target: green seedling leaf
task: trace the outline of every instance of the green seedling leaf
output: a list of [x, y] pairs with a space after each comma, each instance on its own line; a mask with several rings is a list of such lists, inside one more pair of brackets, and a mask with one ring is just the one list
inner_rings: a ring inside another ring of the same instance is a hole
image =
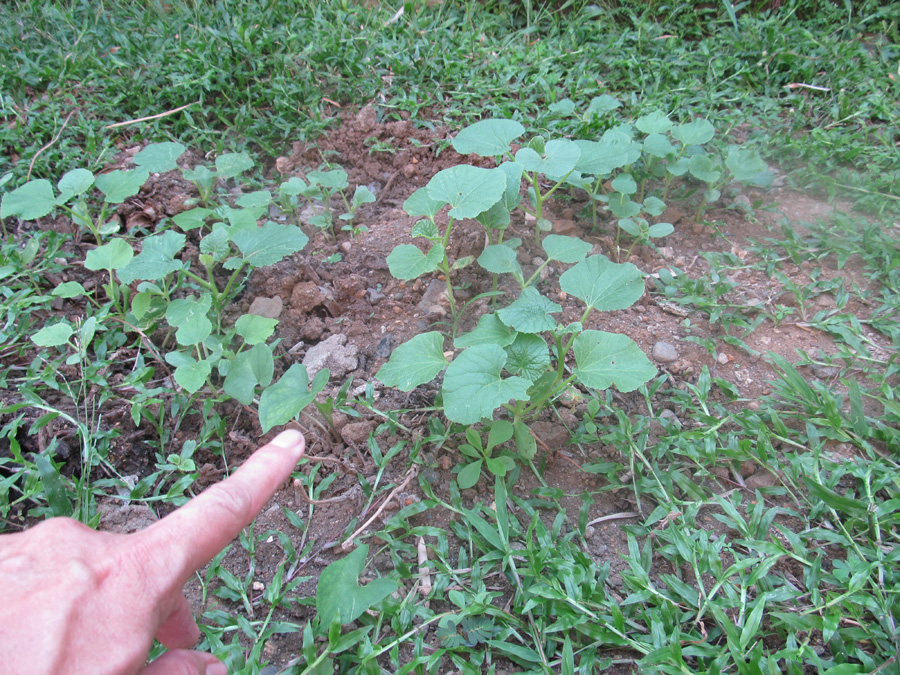
[[457, 483], [460, 489], [467, 489], [472, 487], [477, 484], [480, 478], [480, 474], [483, 463], [483, 459], [478, 459], [462, 467], [457, 476]]
[[217, 175], [224, 179], [233, 178], [253, 167], [254, 163], [247, 153], [226, 153], [218, 156], [215, 161]]
[[466, 256], [453, 262], [450, 269], [453, 270], [462, 269], [470, 265], [474, 260], [474, 256]]
[[177, 169], [177, 159], [185, 152], [186, 147], [179, 143], [175, 142], [161, 142], [148, 145], [134, 156], [134, 161], [135, 165], [143, 168], [153, 173], [162, 173]]
[[512, 344], [506, 347], [508, 358], [505, 368], [510, 374], [520, 376], [532, 383], [546, 372], [550, 364], [550, 356], [547, 344], [540, 336], [527, 333], [520, 333]]
[[550, 180], [557, 181], [562, 179], [576, 168], [581, 152], [577, 144], [567, 139], [555, 139], [546, 143], [542, 154], [529, 147], [521, 148], [515, 155], [515, 161], [526, 171], [543, 174]]
[[53, 289], [50, 295], [63, 298], [74, 298], [86, 295], [86, 291], [80, 282], [70, 281], [62, 284]]
[[601, 255], [589, 257], [560, 275], [560, 287], [564, 292], [579, 298], [589, 306], [600, 311], [611, 311], [629, 307], [643, 295], [644, 285], [640, 271], [631, 263], [618, 264]]
[[809, 489], [810, 493], [834, 510], [844, 513], [848, 515], [860, 517], [866, 514], [868, 506], [866, 502], [841, 495], [829, 488], [817, 482], [806, 476], [804, 476], [805, 481]]
[[522, 458], [527, 461], [531, 460], [535, 456], [537, 447], [535, 438], [530, 429], [525, 423], [520, 420], [515, 422], [514, 427], [514, 437], [516, 446], [519, 453]]
[[664, 134], [672, 128], [673, 124], [669, 119], [667, 115], [661, 111], [657, 110], [652, 112], [637, 119], [634, 124], [639, 130], [646, 134]]
[[51, 514], [55, 517], [71, 516], [73, 512], [73, 505], [66, 492], [61, 479], [59, 470], [45, 453], [33, 453], [33, 457], [41, 483], [41, 487], [47, 499]]
[[328, 368], [318, 371], [310, 387], [308, 379], [308, 373], [305, 366], [295, 363], [284, 374], [278, 382], [266, 388], [260, 397], [259, 408], [259, 420], [263, 433], [267, 433], [270, 429], [287, 423], [296, 417], [306, 406], [312, 403], [328, 382], [330, 375]]
[[396, 279], [409, 280], [415, 279], [422, 275], [436, 270], [444, 257], [444, 248], [439, 244], [434, 244], [426, 255], [419, 248], [411, 244], [402, 244], [395, 247], [386, 259], [390, 272]]
[[242, 337], [247, 344], [252, 345], [263, 344], [272, 335], [279, 321], [275, 319], [249, 314], [244, 314], [235, 323], [235, 329], [238, 335]]
[[485, 459], [485, 464], [489, 471], [496, 476], [502, 477], [515, 468], [515, 461], [509, 456], [502, 455], [497, 457], [489, 457]]
[[454, 218], [474, 218], [491, 207], [502, 198], [506, 187], [506, 173], [498, 169], [487, 169], [466, 165], [457, 165], [439, 172], [429, 182], [426, 187], [428, 196], [434, 200], [439, 200], [452, 206], [449, 215]]
[[487, 229], [504, 229], [510, 225], [510, 211], [504, 202], [505, 200], [501, 199], [488, 210], [480, 214], [475, 218]]
[[572, 264], [582, 261], [590, 251], [592, 247], [589, 243], [583, 241], [576, 237], [572, 237], [550, 234], [544, 238], [542, 245], [549, 259], [564, 263]]
[[267, 190], [258, 190], [243, 195], [236, 200], [235, 204], [240, 207], [247, 208], [266, 208], [272, 201], [272, 194]]
[[624, 195], [632, 195], [636, 193], [638, 189], [637, 184], [631, 175], [626, 173], [623, 173], [616, 177], [611, 184], [613, 189]]
[[65, 345], [74, 332], [74, 329], [67, 323], [61, 322], [50, 326], [46, 326], [41, 329], [31, 337], [31, 341], [39, 347], [53, 347]]
[[611, 212], [618, 218], [629, 218], [635, 216], [641, 212], [641, 205], [631, 199], [626, 195], [619, 193], [614, 193], [609, 197], [608, 206]]
[[329, 626], [336, 617], [342, 625], [355, 620], [367, 610], [380, 602], [397, 589], [397, 583], [388, 579], [376, 579], [363, 587], [359, 586], [358, 579], [364, 568], [369, 545], [361, 545], [344, 558], [328, 565], [321, 573], [318, 581], [316, 595], [316, 608], [320, 626]]
[[648, 196], [643, 203], [643, 208], [645, 212], [652, 216], [658, 216], [665, 212], [666, 208], [666, 204], [660, 199], [653, 196]]
[[649, 227], [648, 232], [648, 236], [652, 238], [658, 238], [667, 236], [673, 232], [674, 232], [674, 226], [669, 223], [658, 223]]
[[672, 136], [685, 145], [701, 145], [706, 143], [712, 139], [715, 133], [715, 128], [707, 119], [698, 119], [689, 123], [672, 127]]
[[67, 172], [59, 181], [57, 186], [60, 191], [60, 195], [56, 200], [58, 204], [63, 204], [71, 199], [72, 197], [80, 195], [86, 192], [93, 186], [95, 178], [93, 174], [87, 169], [79, 168]]
[[117, 238], [88, 252], [85, 257], [85, 267], [92, 271], [106, 270], [110, 271], [123, 268], [128, 265], [134, 256], [134, 252], [132, 248], [125, 240]]
[[416, 336], [396, 348], [388, 361], [378, 371], [376, 378], [387, 386], [396, 387], [405, 392], [432, 380], [448, 365], [443, 352], [443, 336], [437, 332], [427, 332]]
[[618, 220], [618, 227], [631, 236], [637, 238], [641, 237], [641, 226], [634, 220], [630, 218], [625, 218]]
[[524, 126], [514, 120], [504, 119], [490, 119], [477, 122], [460, 131], [452, 142], [454, 149], [462, 155], [472, 154], [473, 153], [483, 157], [496, 157], [507, 153], [510, 149], [510, 144], [525, 132]]
[[230, 224], [235, 229], [251, 230], [257, 228], [259, 219], [266, 213], [266, 207], [233, 208], [225, 206], [220, 208], [217, 212], [223, 214]]
[[149, 171], [142, 167], [130, 171], [116, 170], [97, 176], [95, 182], [96, 187], [104, 194], [106, 203], [122, 203], [129, 197], [136, 195], [149, 177]]
[[517, 207], [522, 198], [520, 192], [523, 170], [522, 166], [514, 162], [507, 161], [502, 163], [498, 168], [506, 174], [506, 188], [501, 203], [505, 206], [506, 210], [511, 211]]
[[357, 186], [354, 193], [351, 203], [351, 210], [354, 211], [359, 208], [363, 204], [376, 202], [376, 197], [367, 186]]
[[176, 328], [176, 339], [179, 345], [186, 346], [195, 345], [201, 343], [211, 334], [212, 325], [207, 316], [212, 301], [210, 294], [204, 294], [198, 297], [194, 296], [173, 300], [166, 311], [165, 317], [171, 327]]
[[414, 238], [425, 238], [431, 241], [436, 242], [442, 240], [442, 236], [439, 231], [436, 224], [430, 220], [420, 220], [411, 228], [411, 236]]
[[479, 265], [489, 272], [496, 274], [511, 273], [518, 279], [522, 278], [522, 271], [517, 259], [516, 252], [511, 248], [504, 244], [499, 244], [486, 247], [478, 259]]
[[136, 280], [160, 280], [183, 267], [183, 263], [174, 257], [184, 248], [186, 241], [186, 235], [169, 230], [162, 234], [144, 239], [142, 251], [129, 262], [127, 266], [118, 270], [117, 275], [121, 283], [130, 284]]
[[223, 386], [225, 392], [244, 405], [249, 405], [253, 402], [256, 385], [267, 387], [271, 382], [274, 372], [274, 361], [271, 347], [264, 344], [256, 344], [251, 349], [238, 353], [230, 362]]
[[172, 219], [175, 224], [184, 231], [188, 231], [199, 228], [205, 225], [205, 221], [213, 212], [212, 210], [200, 207], [197, 207], [175, 215]]
[[643, 146], [645, 151], [652, 156], [660, 158], [664, 158], [676, 151], [675, 145], [673, 146], [666, 136], [659, 133], [652, 133], [643, 140]]
[[497, 345], [478, 345], [464, 350], [447, 368], [442, 389], [446, 415], [451, 421], [463, 424], [473, 424], [491, 416], [496, 408], [512, 399], [519, 400], [527, 398], [528, 380], [515, 376], [505, 379], [500, 376], [507, 359], [505, 351]]
[[688, 164], [689, 172], [696, 178], [707, 183], [712, 184], [719, 180], [722, 174], [717, 162], [713, 158], [706, 154], [699, 154], [691, 157]]
[[462, 349], [481, 344], [492, 344], [504, 347], [510, 344], [516, 339], [517, 333], [502, 322], [495, 313], [482, 315], [475, 329], [455, 339], [453, 344], [455, 348]]
[[48, 215], [56, 206], [52, 185], [47, 179], [37, 179], [29, 182], [14, 190], [3, 195], [2, 202], [0, 202], [0, 218], [4, 218], [16, 216], [23, 220], [33, 220]]
[[187, 169], [183, 170], [183, 175], [185, 179], [204, 189], [211, 189], [217, 177], [217, 173], [211, 170], [207, 167], [203, 165], [199, 165], [192, 169]]
[[575, 109], [575, 102], [568, 98], [565, 98], [553, 103], [548, 106], [549, 111], [563, 115], [571, 115]]
[[682, 176], [687, 173], [689, 169], [690, 159], [689, 157], [683, 157], [675, 161], [668, 162], [666, 165], [666, 171], [672, 175], [678, 177]]
[[426, 187], [422, 187], [411, 194], [403, 204], [404, 211], [411, 216], [416, 217], [423, 216], [432, 219], [446, 202], [430, 198]]
[[176, 382], [190, 394], [196, 393], [206, 382], [211, 372], [211, 363], [205, 359], [198, 362], [193, 356], [183, 352], [168, 352], [165, 357], [168, 363], [176, 367], [173, 375]]
[[607, 389], [613, 384], [622, 392], [629, 392], [636, 389], [656, 375], [657, 370], [636, 343], [627, 336], [588, 329], [575, 338], [573, 345], [576, 363], [575, 375], [583, 385], [596, 389]]
[[561, 311], [561, 306], [541, 295], [539, 291], [533, 287], [523, 289], [518, 299], [507, 307], [499, 310], [497, 314], [504, 323], [519, 332], [534, 333], [545, 331], [552, 331], [556, 326], [556, 320], [550, 315]]
[[592, 99], [586, 112], [586, 117], [595, 117], [612, 111], [622, 106], [620, 101], [613, 97], [607, 94], [603, 94]]
[[293, 176], [281, 184], [278, 189], [279, 195], [287, 197], [294, 197], [302, 194], [310, 186], [300, 178], [296, 176]]
[[202, 254], [209, 255], [214, 261], [219, 262], [223, 260], [231, 253], [230, 238], [229, 233], [223, 223], [217, 223], [211, 232], [202, 239], [199, 247]]
[[504, 420], [498, 420], [491, 425], [488, 438], [487, 445], [484, 451], [489, 452], [494, 448], [510, 440], [513, 436], [514, 429], [511, 422]]
[[240, 249], [245, 262], [256, 268], [273, 265], [287, 256], [303, 249], [309, 241], [308, 237], [299, 227], [292, 225], [281, 225], [269, 220], [264, 226], [258, 228], [242, 229], [232, 235], [231, 240]]
[[726, 166], [732, 174], [736, 181], [747, 182], [760, 187], [767, 187], [771, 185], [774, 179], [774, 174], [756, 150], [747, 150], [734, 146], [729, 146], [725, 162]]
[[617, 130], [608, 130], [599, 141], [580, 140], [574, 141], [581, 153], [575, 169], [581, 173], [596, 176], [603, 176], [611, 173], [616, 169], [632, 164], [641, 157], [641, 144], [634, 141], [627, 133]]
[[342, 169], [335, 169], [328, 171], [313, 171], [308, 173], [307, 177], [311, 182], [328, 190], [342, 190], [349, 186], [348, 179], [348, 174]]

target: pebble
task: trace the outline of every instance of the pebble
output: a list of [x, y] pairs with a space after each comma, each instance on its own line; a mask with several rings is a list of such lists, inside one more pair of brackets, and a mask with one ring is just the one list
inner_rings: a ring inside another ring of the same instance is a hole
[[660, 341], [653, 345], [651, 354], [654, 360], [660, 363], [670, 363], [677, 360], [677, 348], [669, 342]]
[[272, 319], [277, 319], [281, 314], [283, 307], [283, 302], [280, 296], [276, 296], [271, 298], [260, 296], [254, 299], [250, 306], [248, 313], [254, 315]]
[[840, 368], [833, 366], [825, 366], [815, 363], [811, 364], [810, 368], [814, 376], [820, 379], [829, 379], [838, 375]]

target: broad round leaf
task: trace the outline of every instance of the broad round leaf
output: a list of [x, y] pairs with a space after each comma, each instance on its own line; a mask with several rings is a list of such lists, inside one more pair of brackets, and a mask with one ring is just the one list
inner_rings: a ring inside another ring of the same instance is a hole
[[674, 232], [674, 226], [669, 223], [658, 223], [651, 226], [648, 231], [648, 237], [655, 238], [664, 237]]
[[479, 257], [477, 262], [486, 270], [494, 274], [511, 273], [521, 279], [522, 273], [521, 268], [517, 260], [517, 256], [515, 250], [504, 244], [497, 244], [486, 247]]
[[116, 170], [97, 176], [95, 182], [96, 187], [104, 194], [106, 203], [122, 203], [128, 198], [137, 194], [140, 189], [149, 178], [149, 171], [142, 167], [130, 171]]
[[443, 352], [443, 336], [437, 332], [427, 332], [418, 335], [399, 346], [393, 351], [389, 360], [378, 371], [376, 378], [386, 386], [395, 387], [405, 392], [432, 380], [448, 365]]
[[656, 375], [657, 370], [636, 343], [628, 336], [592, 330], [587, 330], [575, 338], [573, 346], [576, 363], [575, 376], [583, 385], [596, 389], [606, 389], [614, 384], [622, 392], [633, 391]]
[[586, 112], [585, 118], [604, 114], [622, 106], [621, 102], [608, 94], [603, 94], [592, 99]]
[[176, 382], [191, 394], [195, 393], [204, 386], [211, 372], [211, 363], [205, 359], [198, 361], [188, 354], [181, 352], [168, 352], [165, 358], [167, 362], [177, 367], [173, 375]]
[[308, 373], [305, 366], [296, 362], [284, 374], [278, 382], [266, 388], [261, 395], [258, 414], [262, 432], [267, 433], [271, 428], [285, 424], [296, 417], [305, 407], [311, 403], [328, 382], [331, 372], [326, 368], [321, 369], [314, 378], [311, 387], [308, 381]]
[[576, 237], [569, 237], [560, 235], [550, 234], [544, 238], [542, 245], [549, 259], [564, 263], [576, 263], [584, 259], [593, 246]]
[[515, 162], [521, 166], [526, 171], [540, 173], [552, 180], [560, 180], [574, 170], [581, 155], [581, 151], [576, 143], [567, 139], [554, 139], [545, 144], [544, 152], [540, 154], [530, 147], [520, 149], [515, 156]]
[[235, 177], [247, 170], [253, 167], [254, 163], [247, 153], [226, 153], [218, 156], [215, 161], [216, 168], [218, 176], [225, 179]]
[[503, 197], [507, 182], [505, 171], [497, 169], [487, 169], [466, 165], [458, 165], [438, 172], [426, 186], [428, 196], [432, 199], [441, 201], [452, 206], [448, 214], [454, 218], [474, 218], [494, 205]]
[[96, 248], [88, 252], [85, 257], [85, 267], [92, 271], [121, 269], [128, 265], [134, 256], [134, 252], [131, 246], [123, 239], [117, 238], [107, 243]]
[[48, 180], [44, 179], [33, 180], [10, 192], [4, 194], [0, 203], [0, 218], [16, 216], [24, 220], [33, 220], [48, 215], [56, 205], [52, 185]]
[[685, 145], [701, 145], [711, 140], [715, 133], [715, 128], [708, 120], [700, 118], [686, 124], [673, 127], [672, 134], [675, 138]]
[[625, 195], [632, 195], [636, 193], [638, 189], [637, 183], [631, 175], [626, 173], [618, 175], [612, 182], [611, 185], [614, 190]]
[[369, 545], [361, 545], [344, 558], [331, 563], [320, 574], [316, 591], [316, 608], [320, 625], [327, 628], [336, 617], [343, 625], [356, 619], [373, 606], [379, 603], [398, 588], [394, 581], [384, 578], [377, 579], [362, 587], [357, 583], [364, 568]]
[[604, 256], [597, 255], [589, 257], [560, 275], [560, 287], [564, 292], [579, 298], [589, 306], [601, 311], [608, 311], [628, 308], [644, 294], [644, 283], [639, 270], [631, 263], [614, 263]]
[[529, 381], [533, 382], [546, 372], [550, 364], [550, 356], [547, 344], [540, 336], [521, 332], [516, 338], [514, 342], [506, 347], [508, 358], [505, 368], [510, 374], [522, 376]]
[[299, 227], [292, 225], [281, 225], [269, 220], [264, 226], [241, 229], [232, 235], [231, 239], [240, 250], [243, 255], [244, 261], [257, 268], [273, 265], [287, 256], [303, 249], [309, 241], [308, 237]]
[[445, 203], [445, 202], [429, 197], [427, 188], [423, 187], [413, 192], [406, 200], [403, 205], [404, 211], [411, 216], [416, 217], [421, 216], [433, 218]]
[[93, 174], [88, 169], [78, 168], [67, 172], [59, 181], [57, 186], [61, 193], [57, 199], [57, 204], [62, 204], [75, 196], [82, 194], [92, 187], [95, 179]]
[[261, 207], [266, 207], [272, 202], [272, 194], [267, 190], [258, 190], [243, 195], [236, 200], [235, 204], [240, 207], [248, 208]]
[[162, 234], [144, 239], [141, 253], [134, 257], [127, 266], [118, 270], [117, 275], [122, 283], [129, 284], [136, 280], [159, 280], [182, 268], [182, 262], [174, 257], [184, 248], [186, 241], [186, 235], [169, 230]]
[[173, 170], [177, 168], [177, 159], [185, 152], [186, 148], [182, 144], [175, 142], [161, 142], [148, 145], [135, 155], [134, 160], [135, 165], [142, 167], [153, 173], [161, 173]]
[[522, 291], [518, 299], [507, 307], [499, 310], [497, 313], [500, 319], [507, 325], [520, 332], [533, 333], [553, 330], [556, 326], [556, 321], [550, 314], [561, 311], [561, 306], [541, 295], [539, 291], [530, 285]]
[[436, 270], [438, 266], [444, 257], [444, 248], [439, 244], [434, 244], [426, 255], [419, 248], [411, 244], [402, 244], [395, 247], [386, 259], [390, 272], [395, 278], [403, 280], [412, 280], [422, 275]]
[[719, 168], [718, 163], [706, 154], [699, 154], [691, 157], [688, 165], [690, 173], [696, 178], [707, 183], [714, 183], [721, 178], [722, 172]]
[[262, 344], [274, 333], [275, 328], [279, 322], [279, 320], [251, 314], [243, 314], [235, 323], [235, 329], [238, 335], [242, 337], [247, 344], [251, 345]]
[[485, 157], [492, 157], [502, 155], [509, 151], [511, 142], [526, 132], [524, 126], [514, 120], [504, 119], [490, 119], [478, 122], [467, 127], [459, 132], [452, 142], [453, 147], [458, 153], [465, 155], [473, 153]]
[[213, 212], [212, 210], [200, 207], [197, 207], [175, 215], [172, 219], [178, 227], [185, 231], [187, 231], [204, 226], [206, 218], [210, 216]]
[[652, 133], [643, 140], [644, 150], [649, 154], [656, 157], [663, 158], [674, 152], [675, 148], [668, 139], [664, 135], [657, 133]]
[[480, 344], [494, 344], [502, 347], [510, 344], [516, 339], [517, 333], [504, 324], [495, 313], [481, 315], [476, 328], [469, 332], [456, 338], [453, 343], [454, 347], [458, 349], [463, 349]]
[[577, 140], [573, 141], [581, 152], [576, 168], [580, 173], [595, 176], [605, 176], [617, 169], [636, 162], [641, 157], [641, 144], [636, 142], [626, 133], [619, 131], [612, 130], [605, 133], [600, 141]]
[[32, 342], [39, 347], [43, 347], [60, 346], [66, 344], [68, 340], [75, 331], [68, 323], [61, 322], [50, 326], [46, 326], [30, 337]]
[[183, 346], [188, 346], [198, 344], [204, 340], [211, 334], [212, 325], [206, 314], [211, 306], [211, 297], [207, 294], [198, 297], [194, 296], [173, 300], [166, 311], [165, 317], [170, 326], [176, 328], [176, 341]]
[[526, 400], [529, 381], [523, 378], [514, 376], [503, 380], [501, 373], [508, 357], [502, 347], [487, 344], [471, 347], [463, 351], [447, 368], [442, 389], [446, 416], [452, 421], [462, 424], [473, 424], [491, 416], [497, 407], [512, 400]]
[[673, 124], [669, 119], [667, 115], [661, 111], [657, 110], [652, 112], [637, 119], [634, 124], [641, 131], [646, 134], [664, 134], [672, 128]]
[[230, 361], [227, 375], [223, 384], [224, 391], [244, 405], [250, 405], [253, 401], [257, 385], [265, 387], [270, 384], [274, 373], [274, 361], [271, 347], [264, 344], [256, 344], [250, 349], [239, 353]]

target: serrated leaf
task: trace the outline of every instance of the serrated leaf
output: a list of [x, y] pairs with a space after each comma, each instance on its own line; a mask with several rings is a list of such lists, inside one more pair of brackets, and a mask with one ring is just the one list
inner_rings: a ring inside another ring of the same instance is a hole
[[510, 150], [510, 144], [525, 132], [524, 126], [517, 121], [506, 119], [489, 119], [477, 122], [461, 130], [453, 140], [452, 144], [455, 150], [462, 155], [472, 154], [473, 153], [483, 157], [493, 157], [505, 154]]
[[667, 115], [661, 111], [656, 110], [637, 119], [634, 124], [640, 131], [646, 134], [664, 134], [672, 128], [673, 124], [669, 119]]
[[143, 167], [128, 171], [115, 170], [105, 174], [98, 175], [95, 180], [95, 185], [105, 196], [105, 203], [122, 203], [128, 198], [137, 194], [140, 189], [149, 178], [149, 171]]
[[406, 200], [403, 205], [404, 211], [409, 215], [415, 217], [423, 216], [432, 219], [446, 202], [430, 198], [426, 187], [422, 187], [412, 193]]
[[686, 124], [676, 126], [672, 128], [672, 136], [685, 145], [701, 145], [706, 143], [712, 139], [715, 133], [715, 128], [708, 120], [700, 118]]
[[380, 602], [397, 589], [396, 583], [388, 579], [377, 579], [362, 587], [358, 583], [359, 577], [365, 566], [369, 545], [360, 545], [347, 556], [328, 565], [320, 574], [316, 592], [316, 609], [321, 626], [329, 626], [336, 617], [342, 624], [346, 624], [358, 618], [367, 610]]
[[274, 332], [275, 328], [279, 322], [279, 320], [251, 314], [243, 314], [235, 323], [235, 331], [244, 339], [245, 343], [250, 345], [263, 344]]
[[281, 377], [278, 382], [266, 388], [260, 397], [259, 409], [258, 413], [260, 425], [264, 434], [274, 427], [285, 424], [293, 419], [308, 405], [312, 403], [328, 382], [330, 375], [328, 368], [318, 371], [310, 387], [306, 367], [296, 362]]
[[455, 348], [462, 349], [481, 344], [492, 344], [504, 347], [510, 344], [516, 339], [517, 333], [502, 322], [495, 313], [480, 316], [477, 327], [470, 332], [456, 338], [453, 344]]
[[466, 165], [457, 165], [437, 173], [426, 186], [428, 196], [432, 199], [441, 201], [452, 206], [449, 215], [454, 218], [474, 218], [491, 207], [502, 198], [506, 187], [506, 174], [500, 169], [487, 169]]
[[601, 311], [610, 311], [629, 307], [643, 295], [644, 285], [640, 271], [631, 263], [614, 263], [604, 256], [598, 255], [589, 257], [560, 275], [560, 287], [565, 292], [579, 298], [589, 306]]
[[122, 283], [129, 284], [136, 280], [159, 280], [182, 268], [182, 262], [174, 258], [183, 248], [186, 242], [186, 235], [169, 230], [161, 234], [144, 239], [142, 251], [129, 262], [127, 266], [118, 270], [117, 275]]
[[0, 218], [16, 216], [24, 220], [33, 220], [48, 215], [56, 206], [52, 185], [47, 179], [35, 179], [10, 192], [4, 194], [0, 206]]
[[512, 375], [518, 375], [533, 382], [546, 372], [550, 364], [550, 356], [547, 344], [540, 336], [527, 333], [520, 333], [512, 344], [506, 347], [508, 358], [505, 369]]
[[529, 382], [524, 378], [513, 376], [503, 380], [501, 373], [507, 359], [505, 351], [497, 345], [478, 345], [464, 350], [447, 368], [442, 389], [446, 416], [452, 421], [462, 424], [473, 424], [492, 415], [494, 410], [499, 406], [510, 401], [526, 399]]
[[188, 231], [199, 228], [205, 225], [205, 219], [213, 213], [211, 209], [197, 207], [175, 215], [172, 219], [175, 224], [184, 231]]
[[270, 385], [274, 372], [274, 361], [271, 347], [264, 344], [256, 344], [250, 349], [239, 353], [230, 361], [227, 375], [223, 384], [224, 391], [244, 405], [249, 405], [253, 402], [256, 385], [264, 387]]
[[588, 329], [575, 338], [573, 345], [576, 363], [575, 376], [583, 385], [596, 389], [606, 389], [614, 384], [622, 392], [629, 392], [636, 389], [656, 375], [657, 370], [636, 343], [627, 336]]
[[204, 386], [211, 372], [211, 363], [205, 359], [199, 362], [190, 355], [183, 352], [168, 352], [165, 357], [166, 361], [171, 365], [176, 366], [173, 376], [176, 382], [189, 393], [195, 393]]
[[258, 228], [242, 229], [232, 234], [231, 240], [241, 251], [244, 261], [257, 268], [273, 265], [287, 256], [303, 249], [309, 241], [308, 237], [299, 227], [292, 225], [281, 225], [269, 220], [264, 226]]
[[74, 329], [67, 323], [61, 322], [50, 326], [46, 326], [41, 329], [30, 338], [33, 343], [40, 347], [46, 347], [61, 346], [67, 343], [68, 339], [73, 335]]
[[211, 297], [208, 293], [198, 297], [194, 296], [173, 300], [167, 309], [165, 315], [167, 321], [176, 331], [176, 339], [179, 345], [185, 346], [196, 345], [205, 340], [211, 334], [212, 326], [207, 314], [211, 306]]
[[533, 287], [528, 287], [522, 290], [518, 299], [505, 308], [498, 310], [497, 314], [503, 323], [520, 332], [531, 333], [536, 333], [544, 331], [552, 331], [556, 326], [556, 320], [550, 315], [561, 311], [561, 306], [541, 295], [539, 291]]
[[84, 193], [92, 187], [95, 179], [93, 173], [86, 169], [78, 168], [65, 173], [59, 181], [57, 186], [60, 191], [60, 195], [56, 200], [58, 204], [63, 204], [73, 197]]
[[557, 181], [562, 179], [575, 169], [582, 152], [577, 144], [567, 139], [554, 139], [546, 143], [542, 154], [529, 147], [521, 148], [515, 155], [515, 162], [521, 166], [526, 171], [540, 173], [550, 180]]
[[177, 160], [186, 150], [185, 146], [176, 142], [161, 142], [148, 145], [135, 155], [134, 160], [135, 165], [142, 167], [153, 173], [162, 173], [173, 170], [177, 168]]
[[134, 256], [134, 252], [130, 245], [123, 239], [117, 238], [105, 244], [98, 247], [86, 253], [84, 267], [92, 271], [107, 270], [115, 270], [123, 268], [128, 265]]
[[551, 234], [546, 236], [542, 242], [542, 246], [547, 254], [548, 259], [570, 264], [579, 262], [585, 258], [592, 248], [590, 244], [576, 237], [570, 237], [559, 235]]
[[394, 349], [389, 360], [378, 371], [376, 378], [387, 386], [396, 387], [405, 392], [432, 380], [448, 365], [443, 352], [443, 336], [437, 332], [427, 332], [418, 335]]
[[481, 267], [490, 272], [495, 274], [510, 273], [514, 274], [518, 279], [522, 279], [522, 271], [517, 259], [516, 252], [508, 246], [504, 244], [487, 246], [478, 258], [478, 262]]
[[217, 157], [215, 161], [216, 171], [219, 177], [224, 179], [236, 177], [245, 171], [253, 167], [254, 163], [247, 153], [242, 152], [240, 153], [225, 153]]
[[436, 270], [438, 266], [444, 257], [444, 248], [439, 244], [434, 244], [429, 250], [427, 254], [422, 252], [419, 248], [411, 244], [402, 244], [395, 247], [386, 259], [390, 272], [396, 279], [409, 280], [415, 279], [422, 275]]
[[272, 194], [267, 190], [258, 190], [243, 195], [235, 201], [236, 205], [243, 208], [253, 208], [266, 207], [272, 202]]

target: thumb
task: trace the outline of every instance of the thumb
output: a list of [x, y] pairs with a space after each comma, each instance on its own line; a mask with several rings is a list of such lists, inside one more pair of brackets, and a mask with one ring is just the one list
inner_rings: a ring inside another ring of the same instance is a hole
[[139, 675], [228, 675], [227, 667], [220, 660], [208, 653], [186, 650], [173, 650], [165, 653], [141, 670]]

